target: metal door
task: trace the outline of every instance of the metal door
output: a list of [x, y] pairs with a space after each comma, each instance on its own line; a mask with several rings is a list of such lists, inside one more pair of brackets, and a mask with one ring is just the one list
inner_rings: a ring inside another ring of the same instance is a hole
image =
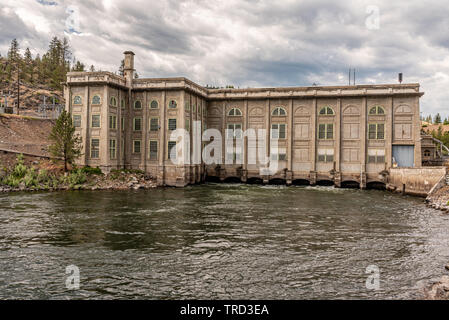
[[399, 168], [400, 167], [413, 167], [414, 165], [414, 146], [404, 145], [394, 145], [392, 150], [393, 152], [393, 163], [396, 162]]

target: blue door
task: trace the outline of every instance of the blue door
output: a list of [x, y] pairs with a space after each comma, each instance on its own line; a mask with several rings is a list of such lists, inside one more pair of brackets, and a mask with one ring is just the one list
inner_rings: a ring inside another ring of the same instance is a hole
[[394, 145], [392, 150], [393, 152], [393, 163], [397, 163], [398, 167], [413, 167], [414, 165], [414, 146], [402, 145]]

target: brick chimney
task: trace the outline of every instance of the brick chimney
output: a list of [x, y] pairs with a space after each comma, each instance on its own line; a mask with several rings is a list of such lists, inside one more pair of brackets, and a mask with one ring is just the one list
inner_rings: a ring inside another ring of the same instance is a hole
[[134, 64], [134, 56], [135, 54], [131, 51], [125, 51], [124, 53], [125, 57], [124, 62], [124, 73], [126, 81], [127, 86], [131, 87], [132, 85], [132, 81], [134, 78], [134, 71], [135, 73]]

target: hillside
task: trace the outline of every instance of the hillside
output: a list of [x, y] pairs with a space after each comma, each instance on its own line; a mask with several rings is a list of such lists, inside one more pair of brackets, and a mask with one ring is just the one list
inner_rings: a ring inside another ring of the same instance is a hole
[[48, 138], [52, 127], [55, 121], [21, 116], [2, 114], [4, 115], [0, 115], [0, 150], [11, 150], [20, 152], [46, 156], [48, 154], [47, 149], [49, 145], [49, 141]]
[[[44, 96], [47, 104], [51, 104], [54, 98], [56, 103], [64, 104], [65, 103], [63, 95], [60, 90], [55, 90], [46, 85], [40, 84], [22, 84], [20, 86], [20, 114], [37, 117], [43, 116], [38, 111], [39, 105], [44, 103]], [[13, 83], [2, 88], [3, 94], [0, 98], [0, 103], [5, 106], [5, 92], [10, 94], [7, 98], [7, 105], [10, 107], [15, 106], [17, 102], [17, 84]]]

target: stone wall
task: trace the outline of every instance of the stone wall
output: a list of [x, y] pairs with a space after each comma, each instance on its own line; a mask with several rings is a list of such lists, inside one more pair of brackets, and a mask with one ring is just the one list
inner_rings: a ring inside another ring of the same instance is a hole
[[423, 168], [390, 168], [389, 173], [387, 188], [392, 191], [400, 192], [413, 195], [426, 197], [434, 186], [437, 184], [446, 173], [446, 167], [427, 167]]

